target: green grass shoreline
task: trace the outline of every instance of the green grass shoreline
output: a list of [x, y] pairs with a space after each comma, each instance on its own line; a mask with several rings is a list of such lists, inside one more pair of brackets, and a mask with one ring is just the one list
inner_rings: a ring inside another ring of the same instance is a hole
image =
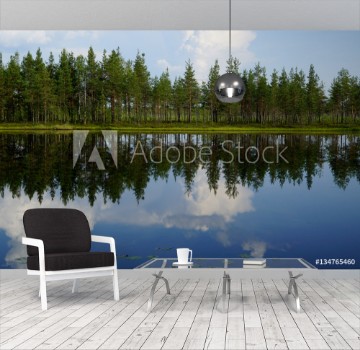
[[77, 130], [88, 130], [92, 131], [105, 130], [115, 130], [127, 133], [137, 133], [141, 132], [158, 133], [247, 133], [337, 133], [360, 133], [360, 125], [306, 125], [286, 126], [256, 125], [230, 125], [212, 124], [204, 125], [192, 123], [193, 124], [178, 124], [174, 123], [164, 124], [76, 124], [43, 124], [21, 123], [8, 123], [4, 124], [0, 124], [0, 132], [36, 132], [40, 131], [45, 132], [63, 132]]

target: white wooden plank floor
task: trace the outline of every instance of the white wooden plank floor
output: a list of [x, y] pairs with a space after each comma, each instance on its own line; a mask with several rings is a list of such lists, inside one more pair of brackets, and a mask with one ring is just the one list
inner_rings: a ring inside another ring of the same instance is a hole
[[15, 278], [1, 281], [0, 294], [0, 349], [151, 349], [320, 349], [360, 349], [360, 281], [356, 279], [338, 279], [300, 280], [298, 284], [302, 308], [300, 314], [295, 311], [293, 298], [287, 295], [287, 280], [232, 279], [231, 296], [222, 297], [222, 280], [202, 279], [198, 280], [170, 279], [171, 295], [166, 295], [162, 281], [158, 285], [151, 313], [147, 313], [147, 302], [153, 279], [120, 279], [120, 302], [113, 301], [112, 284], [110, 278], [80, 280], [79, 293], [71, 294], [71, 282], [48, 282], [48, 310], [43, 312], [40, 307], [37, 278]]

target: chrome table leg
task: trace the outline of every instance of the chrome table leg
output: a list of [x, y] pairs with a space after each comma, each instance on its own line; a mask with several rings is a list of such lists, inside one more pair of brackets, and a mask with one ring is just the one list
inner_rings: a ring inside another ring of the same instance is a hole
[[148, 314], [151, 310], [154, 296], [154, 295], [156, 287], [160, 279], [161, 279], [165, 282], [167, 293], [168, 294], [170, 294], [170, 289], [169, 284], [167, 279], [163, 277], [162, 276], [163, 271], [161, 271], [157, 274], [153, 274], [153, 275], [155, 278], [155, 280], [153, 284], [151, 289], [149, 298], [148, 303], [147, 310]]
[[226, 308], [227, 300], [229, 300], [225, 297], [228, 295], [230, 296], [231, 290], [230, 291], [231, 285], [231, 279], [229, 274], [228, 274], [224, 271], [223, 279], [222, 294], [222, 308], [221, 312], [226, 312]]
[[223, 281], [223, 295], [227, 294], [231, 294], [231, 279], [229, 274], [227, 274], [224, 270]]
[[292, 271], [287, 271], [289, 272], [290, 282], [289, 280], [288, 293], [289, 295], [292, 294], [292, 288], [294, 291], [294, 296], [296, 304], [296, 311], [299, 312], [300, 312], [301, 307], [300, 306], [300, 301], [298, 293], [298, 289], [296, 281], [296, 279], [304, 275], [302, 274], [301, 274], [294, 276], [293, 275]]

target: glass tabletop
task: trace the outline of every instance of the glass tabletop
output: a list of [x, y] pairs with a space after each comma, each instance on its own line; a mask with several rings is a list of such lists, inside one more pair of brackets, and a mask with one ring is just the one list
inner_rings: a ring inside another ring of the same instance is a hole
[[262, 269], [271, 268], [309, 268], [314, 269], [315, 267], [305, 260], [301, 258], [265, 258], [263, 262], [255, 261], [259, 259], [229, 258], [196, 258], [192, 259], [193, 265], [189, 266], [184, 265], [180, 266], [174, 266], [173, 263], [177, 262], [177, 258], [154, 258], [137, 267], [138, 268], [188, 268], [228, 268], [226, 269], [237, 268]]

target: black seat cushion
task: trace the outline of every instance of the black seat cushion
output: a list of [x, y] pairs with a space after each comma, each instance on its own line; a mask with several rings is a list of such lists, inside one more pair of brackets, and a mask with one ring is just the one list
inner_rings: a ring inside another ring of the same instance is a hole
[[[89, 252], [91, 247], [91, 233], [87, 218], [81, 211], [75, 209], [61, 208], [39, 208], [37, 209], [30, 209], [25, 212], [23, 218], [25, 233], [27, 237], [39, 239], [44, 241], [45, 254], [83, 252]], [[27, 245], [27, 251], [29, 256], [38, 255], [38, 248]]]
[[[74, 253], [69, 253], [61, 254], [57, 253], [53, 254], [45, 254], [45, 271], [53, 271], [75, 269], [90, 268], [112, 266], [114, 265], [114, 254], [111, 252], [78, 252]], [[30, 270], [39, 270], [39, 260], [38, 256], [29, 256], [27, 259], [27, 268]]]

